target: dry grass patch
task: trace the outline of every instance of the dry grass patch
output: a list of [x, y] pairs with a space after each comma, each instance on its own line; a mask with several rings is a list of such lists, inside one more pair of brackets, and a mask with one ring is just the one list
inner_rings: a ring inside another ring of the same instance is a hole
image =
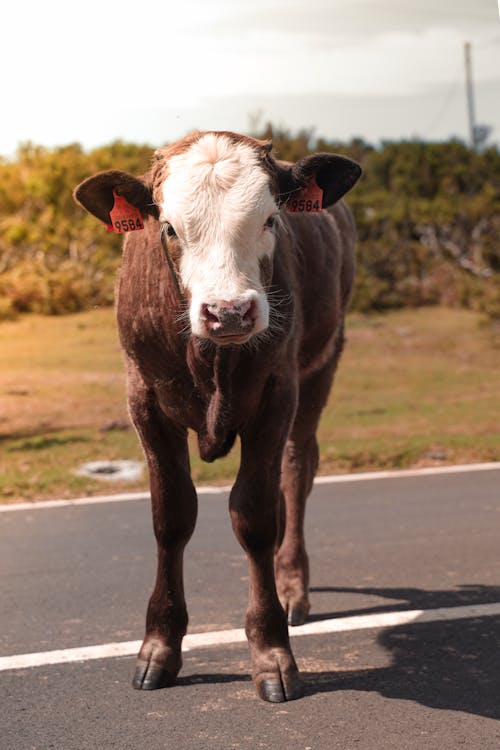
[[[482, 326], [478, 314], [435, 308], [373, 316], [351, 315], [348, 324], [348, 341], [334, 389], [320, 427], [322, 473], [500, 459], [498, 420], [500, 401], [500, 348], [491, 328]], [[125, 381], [113, 310], [101, 309], [62, 317], [27, 316], [18, 320], [0, 323], [0, 502], [58, 497], [147, 488], [147, 478], [130, 483], [107, 483], [73, 475], [82, 462], [95, 460], [142, 459], [141, 449], [128, 421], [125, 400]], [[192, 437], [193, 475], [198, 483], [232, 481], [240, 459], [237, 447], [227, 459], [210, 464], [201, 463]]]

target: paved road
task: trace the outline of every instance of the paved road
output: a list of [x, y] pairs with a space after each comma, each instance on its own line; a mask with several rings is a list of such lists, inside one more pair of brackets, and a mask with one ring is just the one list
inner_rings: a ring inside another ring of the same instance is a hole
[[[500, 749], [500, 614], [439, 622], [425, 622], [294, 638], [294, 651], [306, 680], [306, 697], [288, 704], [271, 705], [258, 701], [248, 677], [248, 656], [245, 644], [217, 646], [186, 652], [180, 685], [168, 690], [143, 693], [130, 689], [134, 657], [113, 658], [0, 672], [0, 747], [4, 750], [85, 750], [89, 749], [210, 750], [269, 748], [276, 750], [417, 750]], [[310, 500], [307, 529], [312, 569], [312, 599], [315, 621], [372, 613], [472, 606], [500, 602], [500, 471], [317, 485]], [[138, 501], [0, 513], [0, 656], [135, 640], [142, 636], [145, 608], [154, 573], [154, 552], [148, 503]], [[200, 497], [199, 523], [187, 553], [186, 584], [193, 633], [241, 627], [245, 608], [247, 572], [245, 559], [232, 535], [227, 510], [227, 494]]]

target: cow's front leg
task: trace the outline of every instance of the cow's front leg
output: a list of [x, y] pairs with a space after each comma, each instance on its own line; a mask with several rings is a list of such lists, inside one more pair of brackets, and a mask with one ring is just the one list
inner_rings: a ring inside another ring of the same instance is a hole
[[[303, 693], [296, 664], [290, 647], [286, 615], [279, 601], [275, 584], [273, 557], [277, 538], [277, 514], [279, 495], [280, 460], [286, 433], [276, 434], [276, 425], [264, 421], [257, 430], [247, 430], [241, 434], [242, 453], [241, 467], [230, 498], [231, 517], [234, 531], [247, 556], [249, 565], [249, 598], [246, 619], [246, 631], [252, 659], [252, 676], [260, 697], [270, 702], [280, 702], [297, 698]], [[282, 424], [283, 412], [277, 412], [274, 419]]]
[[156, 582], [148, 605], [145, 637], [139, 653], [133, 683], [134, 688], [148, 690], [162, 688], [173, 684], [182, 665], [181, 652], [182, 639], [186, 632], [188, 620], [183, 583], [183, 557], [184, 549], [193, 531], [197, 513], [197, 496], [190, 477], [186, 432], [168, 421], [154, 402], [146, 397], [140, 405], [136, 404], [131, 411], [145, 451], [150, 477], [153, 523], [158, 553]]

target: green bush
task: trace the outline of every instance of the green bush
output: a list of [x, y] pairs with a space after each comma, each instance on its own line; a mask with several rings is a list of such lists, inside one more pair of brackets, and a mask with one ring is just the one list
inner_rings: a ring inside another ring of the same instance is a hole
[[[314, 150], [342, 153], [361, 162], [365, 175], [347, 198], [355, 217], [358, 235], [357, 254], [358, 271], [351, 307], [365, 312], [420, 305], [445, 304], [482, 310], [496, 318], [500, 295], [500, 153], [493, 147], [478, 154], [456, 140], [445, 143], [391, 142], [376, 148], [357, 137], [349, 143], [314, 139], [313, 130], [303, 130], [296, 135], [268, 124], [257, 137], [272, 138], [278, 157], [293, 161]], [[21, 146], [14, 160], [0, 160], [0, 319], [21, 312], [65, 313], [112, 303], [116, 271], [120, 263], [121, 238], [109, 232], [73, 202], [72, 192], [76, 184], [96, 171], [115, 167], [138, 175], [147, 171], [153, 152], [152, 147], [117, 142], [86, 153], [78, 143], [50, 149], [28, 143]]]

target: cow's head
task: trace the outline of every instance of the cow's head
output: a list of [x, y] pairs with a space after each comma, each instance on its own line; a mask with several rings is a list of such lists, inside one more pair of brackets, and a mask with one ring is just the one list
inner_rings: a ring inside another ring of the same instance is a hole
[[321, 190], [322, 209], [330, 206], [354, 185], [362, 171], [355, 162], [334, 154], [316, 154], [305, 158], [293, 165], [278, 162], [272, 157], [270, 144], [230, 133], [195, 133], [176, 144], [156, 152], [153, 166], [146, 181], [118, 171], [100, 173], [84, 181], [75, 191], [75, 199], [89, 211], [107, 224], [111, 223], [109, 215], [117, 193], [145, 215], [155, 214], [160, 222], [169, 257], [174, 260], [182, 291], [188, 300], [191, 331], [196, 336], [220, 343], [243, 343], [269, 326], [269, 309], [266, 288], [279, 225], [279, 209], [310, 184], [317, 184]]

